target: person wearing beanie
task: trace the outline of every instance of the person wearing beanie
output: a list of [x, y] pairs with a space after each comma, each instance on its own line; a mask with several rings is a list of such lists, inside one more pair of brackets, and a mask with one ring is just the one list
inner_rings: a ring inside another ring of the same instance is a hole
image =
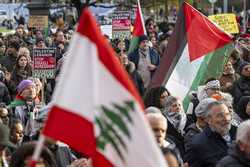
[[240, 79], [234, 83], [232, 93], [233, 98], [234, 96], [234, 108], [237, 109], [239, 104], [240, 99], [246, 96], [250, 96], [250, 63], [245, 61], [241, 63], [238, 69], [238, 70], [240, 74]]
[[136, 69], [141, 76], [144, 84], [144, 87], [147, 88], [156, 69], [159, 64], [160, 60], [160, 57], [158, 53], [153, 49], [148, 46], [148, 37], [144, 35], [139, 37], [139, 48], [138, 48], [128, 55], [130, 61], [131, 61], [135, 64], [136, 68]]
[[39, 106], [41, 104], [37, 104], [36, 101], [37, 96], [36, 95], [36, 87], [34, 83], [30, 80], [22, 80], [17, 87], [17, 95], [14, 101], [9, 105], [8, 106], [9, 109], [11, 109], [15, 119], [21, 120], [22, 124], [24, 128], [24, 140], [28, 141], [32, 136], [36, 134], [35, 127], [34, 125], [36, 117], [38, 116]]
[[17, 55], [20, 45], [18, 42], [19, 41], [11, 41], [9, 45], [6, 52], [7, 54], [7, 55], [3, 57], [0, 61], [1, 64], [5, 67], [6, 67], [6, 68], [8, 72], [12, 72], [15, 64], [16, 63], [16, 59], [18, 55], [18, 53]]

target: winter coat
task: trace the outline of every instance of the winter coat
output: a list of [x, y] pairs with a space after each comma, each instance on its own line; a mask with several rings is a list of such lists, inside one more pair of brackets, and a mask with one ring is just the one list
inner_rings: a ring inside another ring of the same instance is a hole
[[243, 152], [241, 152], [236, 144], [233, 144], [230, 148], [227, 156], [225, 157], [221, 160], [219, 162], [216, 167], [250, 167], [250, 159], [249, 159], [245, 156]]
[[132, 80], [135, 85], [141, 96], [143, 96], [145, 90], [143, 81], [140, 75], [136, 70], [135, 66], [133, 62], [129, 62], [127, 66], [126, 65], [126, 70], [130, 76]]
[[246, 110], [247, 106], [250, 101], [250, 96], [244, 96], [240, 98], [240, 101], [239, 101], [237, 106], [235, 110], [237, 114], [243, 121], [249, 119], [250, 119], [250, 115], [246, 113]]
[[189, 149], [190, 151], [191, 142], [193, 138], [196, 134], [198, 134], [202, 132], [201, 130], [197, 128], [196, 123], [193, 123], [186, 128], [186, 132], [184, 136], [184, 141], [185, 149], [186, 153]]
[[[159, 54], [154, 50], [155, 49], [149, 48], [149, 52], [151, 63], [152, 64], [156, 66], [158, 66], [160, 62], [160, 58]], [[136, 68], [137, 69], [139, 62], [140, 55], [139, 54], [139, 49], [136, 49], [136, 50], [128, 55], [129, 60], [133, 62], [135, 64]], [[152, 74], [154, 73], [153, 71]]]
[[[191, 143], [190, 147], [190, 151], [185, 155], [185, 160], [187, 160], [189, 164], [189, 167], [215, 167], [218, 161], [222, 159], [223, 157], [227, 155], [228, 147], [228, 146], [225, 140], [218, 133], [214, 132], [208, 127], [206, 127], [202, 132], [194, 136]], [[230, 131], [230, 135], [232, 140], [234, 140], [236, 131], [235, 128], [232, 127]]]
[[11, 98], [7, 87], [4, 83], [0, 82], [0, 102], [3, 102], [8, 105], [11, 101]]
[[184, 165], [183, 164], [183, 160], [179, 150], [175, 143], [169, 138], [163, 142], [166, 144], [160, 148], [162, 149], [167, 148], [173, 151], [175, 154], [177, 158], [177, 160], [180, 166]]
[[[185, 152], [184, 143], [184, 136], [173, 126], [169, 120], [167, 120], [167, 123], [168, 125], [166, 139], [169, 139], [175, 143], [177, 147], [180, 152], [181, 156], [183, 157]], [[186, 125], [184, 129], [185, 131], [186, 127], [190, 126], [189, 125], [189, 123], [187, 119]], [[165, 117], [167, 118], [166, 115]]]
[[234, 98], [234, 107], [235, 109], [239, 106], [237, 106], [239, 101], [240, 101], [241, 97], [246, 96], [250, 96], [250, 78], [249, 78], [242, 76], [241, 77], [238, 81], [236, 81], [233, 87], [232, 95]]

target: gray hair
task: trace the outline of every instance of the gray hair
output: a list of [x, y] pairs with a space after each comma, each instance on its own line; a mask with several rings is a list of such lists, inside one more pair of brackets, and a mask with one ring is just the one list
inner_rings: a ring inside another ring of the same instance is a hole
[[220, 101], [227, 105], [228, 104], [232, 104], [233, 102], [233, 98], [231, 94], [227, 93], [223, 93], [222, 95], [222, 99]]
[[206, 117], [208, 116], [212, 116], [210, 115], [213, 114], [211, 110], [212, 107], [216, 106], [225, 105], [226, 107], [228, 106], [224, 103], [220, 101], [215, 101], [211, 103], [207, 106], [208, 111]]
[[172, 96], [168, 96], [165, 101], [164, 104], [166, 113], [167, 112], [171, 111], [170, 110], [171, 105], [175, 102], [179, 100], [177, 97]]
[[240, 141], [244, 143], [246, 143], [248, 139], [250, 136], [250, 120], [249, 120], [242, 122], [238, 127], [236, 136], [236, 140], [237, 142]]
[[216, 100], [212, 98], [206, 98], [202, 100], [195, 109], [195, 113], [196, 117], [203, 117], [203, 118], [207, 116], [209, 111], [208, 108], [212, 103], [216, 102]]
[[147, 112], [146, 117], [149, 122], [152, 121], [163, 121], [166, 125], [166, 130], [168, 126], [167, 121], [167, 119], [160, 113], [148, 113]]
[[161, 110], [159, 108], [152, 106], [151, 106], [147, 108], [146, 107], [145, 112], [146, 114], [151, 113], [161, 113]]

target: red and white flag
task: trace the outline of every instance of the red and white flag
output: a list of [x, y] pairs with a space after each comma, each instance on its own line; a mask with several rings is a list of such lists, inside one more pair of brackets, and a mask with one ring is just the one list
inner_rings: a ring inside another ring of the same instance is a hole
[[137, 0], [137, 6], [135, 15], [136, 15], [134, 23], [134, 27], [132, 35], [133, 35], [132, 39], [131, 39], [129, 48], [128, 53], [130, 53], [134, 51], [134, 50], [138, 48], [139, 42], [139, 37], [147, 34], [146, 31], [144, 23], [144, 21], [141, 8], [140, 3], [140, 2], [141, 1]]
[[53, 96], [52, 104], [53, 106], [49, 114], [45, 127], [43, 131], [43, 135], [64, 142], [77, 151], [91, 157], [94, 167], [161, 167], [166, 166], [165, 161], [156, 143], [149, 126], [143, 114], [143, 105], [139, 95], [123, 68], [120, 64], [113, 50], [101, 33], [93, 17], [88, 9], [84, 9], [77, 29], [72, 39], [68, 57], [62, 69], [62, 74]]

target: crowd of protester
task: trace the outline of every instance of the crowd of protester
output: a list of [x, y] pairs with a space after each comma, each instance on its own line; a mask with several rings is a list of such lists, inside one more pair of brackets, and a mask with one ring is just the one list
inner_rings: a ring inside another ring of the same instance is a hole
[[[170, 167], [245, 167], [250, 166], [250, 52], [250, 44], [248, 36], [235, 38], [235, 47], [224, 67], [223, 72], [219, 78], [212, 78], [199, 87], [198, 91], [190, 93], [190, 102], [188, 111], [184, 111], [181, 99], [170, 94], [175, 90], [168, 90], [164, 87], [148, 87], [166, 49], [169, 38], [174, 28], [174, 24], [165, 22], [156, 24], [154, 19], [148, 18], [145, 23], [147, 34], [139, 38], [139, 48], [128, 54], [129, 39], [113, 39], [109, 41], [117, 53], [117, 57], [135, 85], [144, 101], [146, 117], [153, 131], [156, 140], [166, 160]], [[20, 24], [14, 34], [0, 35], [0, 153], [0, 167], [16, 167], [27, 166], [35, 148], [35, 144], [44, 125], [50, 105], [50, 100], [58, 78], [61, 66], [67, 54], [67, 50], [73, 29], [61, 28], [54, 33], [50, 31], [47, 36], [40, 30], [29, 28]], [[46, 139], [39, 162], [47, 167], [65, 167], [90, 166], [91, 160], [73, 150], [65, 144], [51, 139]], [[44, 82], [39, 78], [32, 78], [33, 63], [32, 58], [32, 50], [38, 48], [52, 48], [56, 49], [57, 70], [55, 79], [49, 79]]]

